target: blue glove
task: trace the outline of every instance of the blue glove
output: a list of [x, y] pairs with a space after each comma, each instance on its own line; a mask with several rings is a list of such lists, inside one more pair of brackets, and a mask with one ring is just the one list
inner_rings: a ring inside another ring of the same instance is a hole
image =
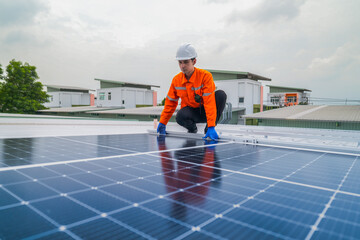
[[219, 137], [218, 136], [217, 132], [215, 131], [215, 127], [209, 127], [205, 136], [204, 138], [203, 136], [203, 139], [207, 139], [208, 137], [213, 140], [218, 140]]
[[159, 133], [165, 135], [166, 133], [166, 125], [165, 125], [161, 123], [159, 123], [157, 129], [157, 133]]

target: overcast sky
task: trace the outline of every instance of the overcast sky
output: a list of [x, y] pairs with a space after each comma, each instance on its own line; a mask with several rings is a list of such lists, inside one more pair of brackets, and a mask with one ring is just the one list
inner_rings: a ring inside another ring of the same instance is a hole
[[160, 85], [159, 99], [165, 96], [173, 76], [180, 71], [174, 56], [179, 45], [186, 42], [192, 43], [198, 51], [198, 60], [197, 67], [223, 70], [246, 71], [271, 78], [270, 84], [311, 89], [313, 97], [352, 99], [360, 99], [360, 0], [185, 0], [56, 0], [0, 0], [0, 63], [4, 68], [12, 58], [36, 66], [41, 83], [84, 87], [95, 89], [100, 85], [94, 78]]

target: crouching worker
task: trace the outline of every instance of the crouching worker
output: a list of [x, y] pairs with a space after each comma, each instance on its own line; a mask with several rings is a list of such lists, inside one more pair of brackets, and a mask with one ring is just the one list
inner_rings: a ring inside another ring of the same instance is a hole
[[216, 141], [219, 138], [217, 133], [215, 127], [224, 109], [227, 97], [224, 91], [220, 90], [215, 91], [215, 85], [211, 73], [203, 69], [195, 68], [197, 54], [193, 46], [187, 43], [180, 46], [177, 51], [176, 56], [181, 72], [173, 78], [170, 88], [166, 97], [164, 109], [162, 112], [157, 130], [158, 133], [162, 134], [166, 134], [166, 126], [177, 106], [179, 98], [181, 98], [181, 107], [176, 116], [177, 123], [187, 129], [189, 133], [197, 133], [198, 130], [196, 124], [199, 123], [207, 123], [207, 124], [204, 130], [205, 135], [204, 139], [209, 138]]

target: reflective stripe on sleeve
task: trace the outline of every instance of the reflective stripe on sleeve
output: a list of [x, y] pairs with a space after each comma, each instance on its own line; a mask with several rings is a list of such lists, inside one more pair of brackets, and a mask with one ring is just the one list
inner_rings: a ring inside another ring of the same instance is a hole
[[171, 101], [177, 102], [178, 101], [178, 97], [177, 99], [171, 98], [171, 97], [167, 95], [167, 98]]
[[203, 93], [202, 97], [203, 96], [208, 96], [212, 94], [213, 92], [209, 93]]
[[204, 86], [202, 85], [196, 88], [192, 87], [191, 90], [198, 90], [202, 88]]
[[175, 87], [176, 90], [186, 90], [186, 87]]

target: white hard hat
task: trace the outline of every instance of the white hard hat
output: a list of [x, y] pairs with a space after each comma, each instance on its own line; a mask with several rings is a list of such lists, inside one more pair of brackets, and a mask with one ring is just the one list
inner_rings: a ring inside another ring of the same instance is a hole
[[184, 43], [186, 44], [182, 44], [178, 49], [176, 55], [176, 60], [185, 60], [192, 59], [197, 57], [197, 54], [195, 48], [189, 43]]

